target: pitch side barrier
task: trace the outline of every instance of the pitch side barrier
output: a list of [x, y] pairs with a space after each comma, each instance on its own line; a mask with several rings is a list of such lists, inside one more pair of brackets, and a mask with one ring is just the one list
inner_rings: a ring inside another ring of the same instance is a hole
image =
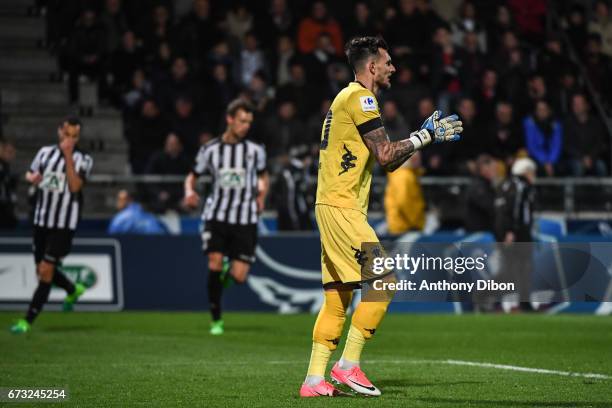
[[[457, 235], [453, 234], [437, 234], [426, 236], [410, 234], [410, 242], [400, 239], [383, 241], [383, 250], [373, 252], [366, 243], [360, 250], [367, 254], [365, 265], [375, 269], [375, 274], [363, 276], [369, 281], [362, 291], [362, 299], [367, 301], [392, 288], [373, 287], [377, 277], [385, 275], [388, 270], [395, 270], [394, 280], [402, 285], [393, 288], [394, 297], [390, 310], [394, 312], [432, 312], [461, 313], [476, 309], [492, 310], [509, 309], [525, 301], [546, 312], [571, 311], [609, 313], [612, 299], [612, 239], [588, 235], [572, 235], [556, 239], [543, 237], [542, 242], [509, 247], [496, 244], [490, 234]], [[130, 236], [76, 237], [72, 254], [65, 259], [63, 268], [72, 279], [80, 281], [90, 287], [77, 306], [76, 310], [205, 310], [207, 306], [206, 283], [206, 263], [198, 236]], [[227, 310], [262, 311], [282, 313], [315, 312], [320, 308], [322, 300], [320, 276], [320, 241], [316, 233], [263, 236], [257, 249], [257, 259], [246, 284], [233, 286], [224, 300]], [[30, 237], [4, 237], [0, 241], [0, 308], [12, 310], [25, 310], [36, 285]], [[63, 296], [60, 289], [52, 289], [50, 309], [58, 309]], [[529, 273], [524, 272], [525, 265], [530, 266]], [[500, 285], [514, 282], [514, 287]]]

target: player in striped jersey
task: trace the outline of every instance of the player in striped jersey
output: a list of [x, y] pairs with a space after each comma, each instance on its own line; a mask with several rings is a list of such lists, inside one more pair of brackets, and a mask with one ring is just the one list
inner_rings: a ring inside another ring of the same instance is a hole
[[62, 260], [70, 251], [73, 237], [80, 217], [82, 206], [82, 186], [92, 170], [93, 158], [76, 147], [80, 137], [81, 125], [80, 120], [74, 116], [64, 119], [58, 129], [59, 143], [41, 148], [36, 155], [26, 175], [26, 180], [37, 187], [36, 203], [33, 221], [34, 226], [33, 241], [33, 250], [39, 282], [24, 319], [20, 319], [10, 330], [15, 333], [23, 333], [29, 331], [32, 323], [41, 311], [48, 299], [52, 283], [64, 289], [68, 294], [64, 302], [64, 309], [69, 310], [86, 289], [81, 283], [74, 284], [59, 270]]
[[[208, 254], [208, 293], [212, 318], [210, 334], [218, 335], [223, 333], [223, 322], [221, 318], [221, 298], [223, 287], [228, 279], [242, 284], [246, 279], [251, 265], [255, 259], [255, 249], [257, 238], [257, 224], [259, 214], [263, 209], [269, 183], [266, 167], [266, 155], [264, 147], [245, 139], [253, 120], [253, 109], [249, 103], [238, 98], [228, 105], [226, 114], [227, 127], [222, 136], [212, 140], [201, 148], [197, 155], [193, 169], [185, 180], [185, 204], [193, 208], [197, 207], [200, 201], [195, 189], [197, 177], [205, 173], [210, 173], [213, 179], [212, 193], [207, 197], [203, 210], [202, 217], [205, 227], [202, 235], [204, 252]], [[231, 260], [228, 270], [224, 271], [224, 255]]]

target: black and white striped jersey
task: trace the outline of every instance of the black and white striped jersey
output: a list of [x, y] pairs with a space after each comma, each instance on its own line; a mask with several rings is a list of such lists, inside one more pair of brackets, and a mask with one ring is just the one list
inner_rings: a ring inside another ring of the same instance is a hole
[[213, 176], [212, 191], [206, 200], [202, 215], [203, 220], [215, 220], [232, 224], [248, 225], [257, 223], [258, 217], [256, 199], [258, 191], [258, 176], [266, 170], [266, 152], [263, 146], [248, 140], [243, 140], [234, 144], [225, 143], [219, 138], [215, 138], [199, 149], [192, 172], [197, 175], [208, 173]]
[[[38, 186], [36, 197], [36, 202], [33, 221], [34, 225], [40, 227], [76, 230], [81, 213], [83, 203], [82, 192], [70, 193], [65, 168], [64, 156], [58, 144], [42, 147], [37, 153], [30, 167], [30, 172], [39, 172], [42, 176], [42, 180]], [[93, 160], [91, 156], [75, 148], [73, 157], [76, 173], [85, 181], [89, 175], [93, 165]]]

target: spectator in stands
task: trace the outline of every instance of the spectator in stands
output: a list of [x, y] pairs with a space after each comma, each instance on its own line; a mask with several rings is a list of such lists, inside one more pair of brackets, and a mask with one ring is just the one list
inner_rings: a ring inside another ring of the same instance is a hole
[[561, 156], [563, 141], [563, 128], [561, 123], [553, 118], [553, 114], [549, 103], [544, 100], [539, 100], [536, 104], [532, 114], [524, 119], [523, 123], [526, 145], [529, 155], [537, 161], [539, 173], [546, 176], [551, 177], [555, 176], [557, 165]]
[[571, 113], [571, 106], [572, 98], [574, 94], [582, 92], [582, 87], [578, 83], [576, 72], [576, 68], [567, 68], [561, 75], [561, 77], [557, 86], [557, 95], [559, 102], [559, 114], [565, 117]]
[[459, 18], [451, 23], [452, 39], [457, 46], [460, 46], [464, 44], [464, 37], [467, 33], [471, 33], [475, 34], [477, 42], [481, 50], [487, 49], [486, 42], [486, 35], [484, 27], [477, 17], [477, 11], [475, 6], [471, 0], [464, 0], [460, 6]]
[[322, 85], [328, 82], [330, 78], [329, 73], [329, 69], [332, 64], [339, 61], [335, 53], [336, 52], [330, 35], [325, 32], [321, 32], [318, 37], [314, 49], [306, 55], [304, 61], [309, 81]]
[[172, 111], [176, 100], [180, 96], [188, 96], [197, 103], [198, 101], [198, 86], [197, 82], [190, 72], [190, 68], [185, 58], [177, 57], [173, 62], [171, 69], [171, 75], [168, 80], [160, 85], [159, 100], [160, 98], [161, 108], [165, 111]]
[[274, 62], [272, 67], [275, 73], [274, 76], [275, 80], [274, 82], [276, 86], [282, 86], [289, 83], [291, 81], [290, 66], [290, 62], [296, 53], [294, 44], [292, 38], [286, 35], [281, 35], [278, 40], [274, 57]]
[[177, 43], [180, 53], [193, 60], [203, 60], [208, 52], [223, 36], [223, 35], [211, 13], [210, 4], [210, 0], [193, 0], [193, 4], [192, 11], [183, 18], [178, 24], [179, 30]]
[[520, 149], [524, 147], [524, 139], [521, 127], [517, 123], [514, 118], [514, 113], [513, 106], [506, 101], [499, 101], [495, 108], [495, 116], [488, 125], [486, 135], [487, 139], [486, 148], [487, 153], [491, 154], [495, 159], [500, 160], [507, 165], [511, 164]]
[[583, 6], [576, 3], [571, 6], [568, 17], [567, 18], [565, 31], [574, 49], [580, 52], [584, 49], [587, 39], [588, 32], [587, 28], [587, 24], [585, 16], [585, 11]]
[[383, 104], [382, 114], [384, 121], [386, 130], [391, 141], [396, 141], [404, 139], [409, 135], [411, 129], [406, 122], [402, 114], [398, 112], [397, 104], [392, 100], [386, 100]]
[[583, 61], [588, 77], [592, 84], [595, 90], [597, 90], [608, 105], [612, 105], [612, 85], [610, 79], [612, 76], [612, 58], [602, 53], [602, 42], [601, 37], [597, 34], [591, 34], [588, 38], [586, 49], [586, 55]]
[[467, 232], [489, 232], [494, 233], [495, 227], [495, 205], [496, 191], [495, 186], [498, 176], [498, 166], [495, 160], [489, 154], [480, 154], [476, 160], [476, 171], [472, 181], [465, 191], [464, 195], [465, 205], [465, 228]]
[[[188, 173], [191, 168], [192, 160], [184, 153], [182, 144], [178, 136], [174, 133], [170, 133], [166, 138], [163, 150], [155, 152], [151, 157], [147, 165], [146, 174], [167, 175], [184, 175]], [[154, 197], [151, 206], [155, 212], [163, 213], [169, 210], [177, 210], [183, 195], [183, 187], [181, 182], [172, 184], [166, 183], [155, 185], [150, 185], [150, 195]]]
[[495, 106], [499, 96], [498, 87], [498, 77], [496, 71], [489, 68], [484, 71], [476, 88], [473, 92], [474, 98], [478, 111], [479, 119], [482, 123], [486, 123], [490, 118], [494, 116]]
[[467, 97], [460, 99], [457, 105], [457, 111], [462, 120], [464, 129], [463, 133], [465, 137], [460, 145], [453, 146], [453, 159], [450, 164], [454, 166], [460, 173], [467, 174], [475, 174], [475, 159], [484, 150], [486, 141], [481, 124], [477, 119], [478, 112], [474, 100]]
[[0, 140], [0, 230], [5, 229], [14, 229], [17, 225], [17, 219], [15, 213], [17, 177], [11, 171], [11, 164], [15, 158], [16, 154], [15, 148], [11, 142], [4, 140]]
[[231, 79], [236, 81], [237, 85], [240, 79], [240, 60], [232, 53], [229, 42], [225, 39], [221, 39], [215, 43], [206, 56], [206, 66], [214, 66], [218, 64], [222, 64], [226, 66]]
[[527, 97], [527, 91], [525, 84], [528, 80], [528, 66], [524, 58], [524, 54], [520, 49], [516, 48], [509, 52], [509, 58], [505, 67], [497, 67], [496, 71], [499, 75], [499, 85], [501, 97], [508, 100], [517, 108]]
[[137, 174], [142, 174], [145, 170], [147, 164], [152, 154], [162, 147], [168, 131], [168, 125], [165, 119], [163, 118], [155, 101], [151, 99], [147, 99], [142, 103], [141, 116], [135, 121], [133, 126], [126, 130], [126, 134], [129, 144], [129, 154], [132, 173]]
[[544, 32], [544, 25], [548, 7], [547, 0], [508, 0], [507, 4], [512, 11], [515, 19], [518, 30], [526, 41], [536, 45], [541, 43]]
[[596, 0], [594, 4], [594, 13], [593, 20], [588, 25], [588, 29], [590, 33], [598, 34], [602, 40], [602, 52], [609, 57], [612, 57], [612, 20], [610, 17], [610, 6], [608, 0]]
[[389, 98], [395, 100], [399, 108], [411, 129], [421, 125], [418, 121], [420, 118], [418, 112], [418, 102], [430, 94], [429, 89], [415, 78], [414, 70], [408, 65], [399, 65], [398, 72], [394, 76], [396, 81], [388, 92]]
[[179, 96], [176, 101], [171, 119], [170, 127], [178, 137], [188, 157], [194, 157], [200, 145], [199, 137], [205, 126], [202, 116], [195, 112], [193, 102], [188, 96]]
[[205, 89], [206, 111], [209, 113], [211, 129], [214, 134], [218, 134], [225, 125], [223, 121], [225, 109], [228, 103], [236, 97], [237, 91], [229, 76], [228, 70], [226, 65], [219, 63], [212, 67], [211, 77]]
[[148, 65], [148, 69], [151, 80], [155, 83], [163, 83], [169, 80], [173, 59], [172, 50], [170, 44], [167, 42], [160, 43], [156, 54], [151, 57]]
[[384, 37], [391, 46], [391, 54], [399, 58], [412, 54], [417, 54], [425, 47], [430, 44], [431, 32], [427, 32], [426, 21], [422, 19], [417, 9], [415, 0], [400, 0], [398, 13], [386, 23]]
[[448, 112], [463, 91], [461, 79], [463, 65], [462, 56], [462, 50], [453, 44], [449, 30], [445, 27], [441, 27], [436, 30], [434, 37], [435, 49], [433, 54], [432, 73], [431, 71], [432, 83], [432, 87], [438, 98], [437, 104], [442, 111]]
[[[143, 70], [138, 68], [132, 75], [131, 82], [131, 88], [126, 91], [123, 95], [122, 100], [123, 117], [125, 122], [132, 122], [135, 118], [139, 116], [141, 106], [144, 100], [153, 98], [153, 89], [151, 84], [147, 79]], [[129, 127], [130, 123], [125, 123]]]
[[241, 85], [245, 86], [249, 84], [254, 74], [259, 71], [267, 72], [267, 67], [263, 52], [259, 47], [257, 36], [253, 30], [246, 33], [244, 40], [244, 44], [240, 54], [240, 75]]
[[349, 39], [356, 36], [376, 36], [378, 32], [371, 14], [370, 7], [366, 1], [357, 1], [354, 6], [352, 18], [347, 28], [346, 34], [346, 38]]
[[321, 100], [324, 98], [319, 87], [315, 87], [307, 83], [306, 76], [306, 72], [303, 64], [298, 57], [291, 61], [290, 67], [291, 81], [285, 85], [277, 89], [277, 100], [291, 100], [295, 106], [299, 116], [303, 119], [307, 119], [309, 114], [315, 110], [319, 105]]
[[84, 9], [77, 23], [77, 26], [73, 32], [69, 42], [69, 82], [70, 98], [72, 102], [76, 102], [78, 98], [78, 81], [88, 78], [92, 81], [99, 81], [104, 71], [106, 62], [107, 50], [104, 29], [97, 21], [96, 14], [93, 9]]
[[430, 3], [431, 0], [416, 0], [416, 5], [421, 22], [422, 21], [424, 30], [423, 37], [423, 41], [425, 41], [421, 46], [424, 50], [432, 46], [432, 36], [437, 28], [446, 25], [446, 22], [437, 14], [437, 7], [435, 10]]
[[305, 54], [312, 52], [316, 48], [318, 39], [322, 32], [328, 33], [337, 55], [342, 55], [344, 46], [342, 30], [338, 23], [328, 12], [327, 6], [324, 1], [319, 0], [312, 2], [311, 14], [301, 20], [298, 27], [297, 42], [299, 51]]
[[402, 234], [411, 231], [422, 231], [425, 224], [425, 201], [419, 178], [423, 171], [421, 164], [421, 157], [420, 152], [417, 152], [399, 168], [393, 172], [387, 173], [387, 183], [385, 191], [384, 201], [385, 215], [389, 234], [395, 235]]
[[247, 99], [254, 107], [255, 111], [259, 113], [263, 113], [267, 112], [269, 103], [272, 99], [273, 94], [270, 89], [267, 82], [265, 73], [262, 71], [257, 71], [252, 77], [249, 83], [243, 91], [243, 97]]
[[463, 62], [464, 68], [462, 69], [461, 82], [466, 90], [473, 91], [478, 85], [481, 79], [485, 66], [486, 56], [481, 50], [478, 40], [477, 33], [470, 31], [463, 34], [463, 43], [464, 51]]
[[144, 25], [140, 30], [142, 36], [144, 40], [144, 44], [145, 48], [149, 54], [153, 53], [159, 48], [159, 44], [163, 42], [173, 43], [175, 34], [172, 26], [170, 12], [167, 7], [161, 4], [157, 4], [154, 8], [149, 19], [144, 21]]
[[501, 34], [500, 40], [501, 40], [500, 44], [495, 50], [491, 50], [490, 53], [493, 58], [493, 62], [495, 67], [499, 72], [503, 72], [510, 63], [512, 53], [516, 50], [520, 50], [519, 40], [517, 35], [515, 32], [508, 30]]
[[606, 138], [607, 135], [602, 122], [595, 116], [591, 115], [589, 104], [584, 94], [575, 94], [572, 99], [572, 114], [566, 119], [564, 132], [566, 140], [571, 140], [572, 144], [566, 144], [564, 151], [566, 157], [568, 161], [569, 173], [573, 176], [593, 175], [596, 176], [607, 176], [607, 171], [606, 166], [602, 158], [607, 149]]
[[265, 127], [265, 142], [268, 158], [273, 160], [278, 157], [283, 153], [288, 153], [292, 149], [304, 149], [307, 142], [307, 137], [303, 121], [298, 118], [296, 114], [296, 105], [290, 100], [286, 100], [278, 102], [277, 114], [270, 116], [267, 120]]
[[269, 47], [272, 47], [280, 36], [286, 36], [292, 38], [294, 37], [295, 23], [293, 12], [287, 5], [287, 0], [272, 0], [269, 9], [262, 19], [262, 21], [257, 28], [257, 31], [261, 33], [262, 37], [262, 42]]
[[137, 47], [135, 34], [131, 31], [126, 31], [123, 35], [120, 49], [115, 50], [111, 55], [111, 70], [110, 68], [111, 79], [109, 86], [111, 90], [111, 96], [116, 105], [118, 104], [119, 95], [123, 94], [128, 88], [132, 79], [134, 71], [144, 66], [145, 58], [144, 53]]
[[120, 190], [117, 194], [116, 206], [118, 213], [112, 218], [108, 228], [108, 234], [148, 234], [146, 235], [166, 234], [168, 229], [154, 216], [143, 209], [141, 205], [134, 200], [131, 193], [126, 190]]
[[[424, 150], [422, 160], [425, 164], [427, 174], [438, 176], [439, 175], [449, 175], [454, 169], [453, 157], [454, 151], [454, 145], [451, 149], [448, 144], [442, 144], [434, 147], [435, 149]], [[418, 115], [416, 122], [419, 126], [432, 114], [435, 109], [434, 100], [430, 97], [424, 97], [418, 101]]]
[[517, 108], [520, 116], [525, 116], [533, 113], [537, 103], [542, 100], [549, 100], [550, 97], [546, 83], [542, 75], [535, 73], [529, 79], [527, 85], [527, 97], [523, 100], [517, 103]]
[[510, 11], [507, 5], [501, 3], [497, 8], [495, 19], [488, 24], [487, 29], [487, 41], [486, 39], [487, 46], [486, 51], [491, 54], [501, 47], [502, 43], [502, 35], [506, 32], [515, 30], [515, 25]]
[[253, 16], [244, 3], [240, 2], [233, 5], [227, 13], [223, 24], [227, 33], [239, 42], [243, 42], [246, 34], [254, 29], [254, 20]]
[[106, 0], [104, 8], [100, 16], [100, 21], [105, 28], [107, 48], [109, 52], [114, 52], [119, 48], [122, 42], [123, 33], [129, 30], [129, 28], [127, 19], [121, 7], [121, 0]]
[[323, 125], [325, 118], [328, 113], [331, 106], [331, 99], [326, 98], [320, 103], [320, 107], [319, 111], [311, 115], [307, 121], [307, 132], [306, 139], [311, 147], [314, 145], [318, 147], [320, 144]]
[[546, 48], [540, 51], [537, 57], [537, 64], [538, 72], [540, 72], [546, 81], [549, 88], [554, 89], [558, 84], [562, 74], [567, 70], [571, 68], [572, 64], [568, 57], [564, 54], [560, 36], [555, 33], [548, 36], [546, 44]]

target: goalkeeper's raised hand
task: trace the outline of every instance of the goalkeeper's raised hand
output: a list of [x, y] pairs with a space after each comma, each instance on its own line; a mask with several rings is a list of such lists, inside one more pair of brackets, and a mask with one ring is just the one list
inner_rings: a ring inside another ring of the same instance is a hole
[[432, 143], [450, 142], [459, 140], [461, 132], [463, 131], [462, 123], [457, 115], [453, 114], [446, 117], [441, 118], [443, 112], [436, 110], [430, 117], [425, 120], [420, 130], [411, 134], [410, 140], [412, 141], [416, 149], [420, 149], [425, 146]]

